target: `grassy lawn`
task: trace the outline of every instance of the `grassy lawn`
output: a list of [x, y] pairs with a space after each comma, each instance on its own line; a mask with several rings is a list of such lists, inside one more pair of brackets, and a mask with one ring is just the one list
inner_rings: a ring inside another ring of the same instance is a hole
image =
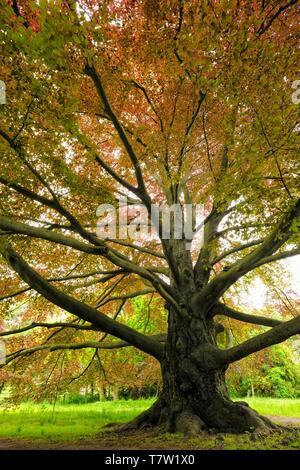
[[249, 404], [253, 408], [261, 414], [277, 416], [287, 416], [291, 417], [300, 418], [300, 399], [286, 399], [268, 398], [256, 397], [254, 398], [249, 398], [245, 399]]
[[[82, 437], [92, 437], [99, 433], [103, 425], [113, 422], [124, 422], [128, 421], [147, 408], [152, 404], [153, 399], [143, 399], [141, 400], [122, 400], [115, 402], [100, 402], [83, 404], [67, 405], [57, 404], [54, 410], [52, 405], [48, 404], [41, 404], [25, 403], [13, 409], [4, 409], [0, 410], [0, 437], [45, 438], [64, 440], [76, 439]], [[283, 416], [300, 417], [300, 399], [280, 399], [252, 398], [247, 400], [252, 407], [261, 413], [279, 416]]]
[[122, 400], [115, 402], [111, 401], [103, 403], [99, 402], [83, 404], [71, 404], [63, 405], [57, 403], [54, 410], [51, 404], [44, 404], [25, 403], [13, 409], [4, 409], [0, 411], [0, 437], [47, 437], [51, 438], [68, 439], [76, 438], [82, 436], [88, 437], [98, 433], [103, 425], [113, 422], [127, 422], [146, 409], [152, 404], [153, 400], [145, 399], [139, 400]]

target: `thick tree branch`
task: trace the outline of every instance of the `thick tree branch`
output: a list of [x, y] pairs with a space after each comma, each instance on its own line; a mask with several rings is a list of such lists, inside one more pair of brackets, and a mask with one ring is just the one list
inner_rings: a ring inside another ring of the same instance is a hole
[[66, 328], [70, 328], [78, 330], [91, 331], [102, 331], [101, 329], [93, 325], [79, 325], [74, 323], [60, 322], [49, 323], [45, 322], [32, 322], [31, 324], [21, 328], [7, 331], [0, 331], [0, 337], [16, 335], [36, 328], [43, 328], [47, 329], [58, 328], [62, 329]]
[[232, 209], [227, 209], [222, 211], [218, 211], [216, 207], [213, 206], [209, 215], [205, 219], [202, 223], [204, 226], [204, 235], [203, 246], [202, 246], [197, 260], [194, 268], [194, 272], [196, 284], [198, 288], [200, 288], [207, 283], [210, 275], [213, 264], [213, 259], [215, 256], [215, 249], [212, 245], [214, 239], [218, 229], [219, 225], [222, 220]]
[[247, 223], [249, 224], [236, 225], [227, 227], [224, 229], [215, 233], [213, 238], [217, 238], [222, 237], [228, 233], [229, 232], [236, 232], [249, 229], [250, 228], [263, 228], [272, 226], [272, 224], [266, 223]]
[[216, 179], [212, 165], [212, 163], [210, 153], [209, 144], [207, 136], [206, 128], [205, 123], [205, 114], [203, 111], [202, 116], [202, 122], [203, 132], [205, 143], [207, 158], [209, 164], [210, 170], [215, 181], [216, 181]]
[[[91, 77], [95, 85], [98, 94], [104, 106], [106, 114], [108, 115], [114, 126], [120, 138], [134, 167], [136, 178], [139, 187], [133, 191], [142, 199], [150, 215], [151, 213], [151, 199], [146, 189], [142, 172], [139, 161], [122, 125], [115, 114], [108, 99], [101, 81], [101, 79], [94, 66], [85, 65], [85, 74]], [[177, 282], [179, 281], [178, 271], [175, 263], [173, 259], [172, 254], [168, 248], [166, 240], [162, 240], [162, 243], [165, 255], [170, 265], [170, 267]], [[187, 131], [190, 132], [190, 126]], [[200, 107], [202, 100], [198, 106]], [[191, 125], [192, 128], [193, 123]]]
[[81, 144], [86, 150], [92, 154], [98, 164], [116, 181], [121, 185], [140, 198], [141, 198], [140, 193], [138, 189], [123, 178], [109, 165], [101, 158], [94, 148], [91, 142], [88, 141], [87, 137], [83, 135], [77, 130], [72, 129], [71, 133]]
[[214, 265], [222, 260], [228, 256], [229, 256], [245, 249], [250, 247], [255, 246], [263, 242], [265, 240], [263, 239], [257, 239], [259, 240], [254, 240], [244, 244], [240, 245], [229, 250], [224, 252], [212, 260], [211, 265]]
[[300, 333], [300, 316], [288, 321], [286, 321], [274, 327], [270, 330], [246, 341], [239, 345], [226, 350], [218, 350], [216, 353], [217, 359], [220, 363], [225, 365], [239, 360], [251, 354], [273, 345], [280, 343], [292, 336]]
[[73, 248], [80, 251], [96, 255], [103, 254], [107, 253], [107, 248], [104, 246], [95, 246], [86, 244], [75, 239], [71, 237], [56, 233], [44, 228], [30, 226], [30, 225], [17, 222], [9, 218], [4, 216], [0, 216], [0, 228], [4, 230], [12, 231], [16, 234], [21, 234], [33, 237], [42, 239], [59, 244]]
[[151, 206], [151, 200], [147, 192], [144, 181], [139, 161], [131, 144], [128, 139], [123, 127], [114, 112], [109, 101], [104, 89], [99, 75], [94, 67], [95, 66], [88, 66], [88, 64], [85, 68], [85, 73], [92, 78], [96, 88], [98, 94], [104, 106], [105, 111], [110, 118], [120, 138], [134, 167], [136, 177], [138, 185], [139, 193], [146, 206], [149, 207]]
[[[178, 42], [180, 33], [181, 33], [183, 21], [183, 16], [184, 2], [181, 0], [179, 0], [179, 7], [178, 22], [178, 26], [177, 26], [174, 38], [174, 53], [176, 58], [180, 65], [180, 66], [184, 66], [184, 61], [180, 55], [178, 49]], [[185, 72], [189, 79], [193, 78], [192, 77], [191, 74], [188, 69], [184, 67]]]
[[16, 153], [21, 160], [29, 169], [32, 173], [42, 184], [49, 192], [52, 196], [52, 199], [41, 197], [17, 184], [7, 182], [4, 178], [1, 182], [7, 186], [17, 191], [33, 200], [36, 200], [49, 207], [53, 208], [70, 222], [72, 227], [86, 240], [96, 245], [103, 245], [103, 242], [93, 234], [85, 230], [78, 220], [65, 208], [61, 204], [55, 193], [44, 177], [42, 177], [38, 170], [25, 158], [25, 150], [22, 146], [19, 141], [16, 142], [3, 131], [0, 130], [0, 134], [7, 142]]
[[152, 268], [152, 267], [148, 269], [137, 265], [127, 259], [121, 258], [118, 252], [114, 251], [110, 248], [106, 256], [104, 256], [114, 264], [124, 269], [129, 272], [137, 274], [141, 277], [151, 282], [151, 283], [156, 289], [159, 294], [177, 310], [180, 310], [177, 301], [177, 295], [176, 290], [153, 273], [162, 271], [158, 268]]
[[268, 18], [268, 17], [263, 21], [257, 31], [257, 35], [258, 37], [264, 34], [271, 26], [276, 18], [282, 13], [290, 7], [297, 4], [299, 0], [289, 0], [285, 5], [281, 5], [273, 15]]
[[39, 195], [17, 183], [11, 182], [6, 179], [2, 177], [0, 177], [0, 183], [1, 183], [9, 188], [10, 188], [22, 195], [34, 201], [36, 201], [44, 205], [53, 209], [55, 209], [55, 203], [54, 201], [43, 196]]
[[86, 253], [103, 256], [117, 266], [121, 267], [123, 271], [135, 273], [151, 282], [157, 289], [160, 294], [167, 300], [167, 297], [173, 304], [175, 299], [171, 299], [169, 294], [173, 294], [171, 287], [154, 274], [146, 269], [138, 265], [131, 261], [126, 257], [111, 248], [105, 247], [103, 241], [99, 240], [97, 244], [99, 246], [88, 245], [73, 238], [62, 235], [43, 228], [35, 227], [29, 225], [14, 221], [8, 217], [0, 216], [0, 228], [17, 233], [43, 239], [52, 242], [67, 246]]
[[20, 11], [20, 9], [17, 0], [13, 0], [12, 3], [12, 8], [17, 17], [19, 17], [23, 19], [23, 26], [24, 24], [25, 28], [29, 28], [30, 25], [29, 24], [27, 20], [25, 19], [24, 18]]
[[[104, 242], [91, 233], [86, 231], [71, 214], [59, 211], [61, 210], [56, 207], [56, 202], [35, 194], [31, 191], [21, 186], [14, 183], [9, 183], [9, 186], [24, 195], [45, 205], [57, 210], [67, 217], [76, 228], [79, 234], [93, 243], [96, 247], [90, 246], [69, 237], [55, 233], [51, 234], [50, 230], [34, 227], [14, 221], [4, 216], [0, 216], [0, 228], [8, 232], [18, 233], [44, 239], [65, 245], [92, 254], [100, 254], [104, 255], [108, 249], [104, 246]], [[124, 268], [124, 260], [126, 260], [126, 265], [129, 270], [141, 275], [141, 271], [149, 276], [147, 278], [152, 281], [156, 279], [157, 283], [161, 282], [159, 279], [147, 272], [147, 270], [140, 268], [127, 258], [111, 248], [110, 247], [108, 259], [118, 266], [122, 265]], [[4, 182], [3, 178], [0, 182]], [[133, 271], [129, 267], [130, 265]]]
[[[97, 349], [109, 350], [118, 349], [133, 346], [133, 345], [127, 342], [123, 341], [109, 343], [105, 343], [101, 341], [88, 341], [80, 343], [74, 343], [52, 344], [45, 344], [32, 347], [33, 348], [22, 349], [8, 355], [7, 354], [6, 364], [3, 364], [0, 368], [3, 367], [11, 362], [16, 359], [24, 356], [28, 356], [37, 352], [45, 350], [51, 352], [62, 350], [77, 350], [89, 348], [99, 350]], [[156, 334], [158, 335], [147, 336], [146, 338], [158, 344], [162, 348], [160, 344], [166, 342], [167, 334]]]
[[258, 261], [257, 262], [253, 267], [254, 268], [273, 262], [299, 255], [300, 253], [300, 247], [294, 249], [285, 251], [274, 255], [273, 256], [265, 257]]
[[148, 338], [144, 335], [127, 326], [120, 323], [108, 317], [94, 308], [86, 304], [75, 299], [59, 290], [48, 282], [34, 270], [8, 245], [1, 243], [0, 249], [3, 256], [9, 264], [20, 276], [23, 280], [48, 300], [54, 304], [84, 320], [91, 323], [104, 331], [125, 341], [160, 360], [162, 357], [163, 351], [160, 345], [155, 341]]
[[264, 137], [269, 147], [275, 161], [277, 169], [279, 174], [279, 178], [283, 185], [290, 199], [293, 200], [293, 198], [289, 189], [286, 183], [276, 155], [276, 153], [268, 135], [264, 125], [257, 110], [254, 107], [254, 111], [256, 115], [258, 120]]
[[21, 126], [12, 139], [12, 141], [18, 140], [17, 139], [25, 127], [26, 123], [30, 110], [31, 107], [33, 103], [34, 99], [33, 97], [32, 99], [27, 107], [26, 111], [24, 115], [22, 124]]
[[[197, 293], [194, 297], [193, 301], [195, 306], [199, 304], [204, 304], [208, 311], [216, 303], [216, 299], [220, 298], [226, 290], [240, 278], [255, 268], [263, 264], [263, 258], [269, 262], [284, 258], [284, 254], [273, 255], [281, 246], [285, 244], [294, 233], [294, 225], [300, 218], [300, 199], [298, 199], [281, 219], [272, 231], [259, 246], [250, 253], [235, 263], [227, 270], [223, 271], [210, 281], [208, 285], [203, 289], [201, 293]], [[285, 256], [292, 256], [292, 249], [288, 255]]]
[[237, 311], [232, 308], [225, 305], [221, 303], [216, 304], [211, 311], [211, 315], [224, 315], [228, 317], [233, 318], [240, 321], [253, 324], [273, 327], [282, 324], [283, 322], [279, 320], [274, 319], [256, 315], [248, 314]]
[[[71, 280], [83, 279], [88, 277], [92, 277], [101, 274], [106, 274], [102, 278], [92, 282], [105, 282], [121, 274], [124, 274], [124, 270], [120, 270], [110, 271], [96, 271], [89, 273], [85, 274], [71, 275], [63, 277], [59, 277], [47, 278], [47, 282], [63, 282]], [[15, 297], [32, 289], [31, 287], [27, 287], [6, 295], [0, 297], [0, 301], [9, 299]]]
[[13, 150], [20, 160], [30, 171], [38, 180], [48, 191], [56, 202], [58, 204], [58, 200], [56, 195], [49, 184], [36, 168], [30, 163], [26, 157], [26, 152], [25, 147], [22, 146], [19, 140], [17, 140], [17, 136], [11, 137], [4, 131], [0, 130], [0, 135], [4, 138], [11, 148]]
[[[135, 188], [117, 175], [112, 168], [107, 165], [98, 155], [96, 155], [91, 145], [87, 143], [87, 139], [83, 136], [77, 132], [77, 137], [84, 147], [88, 150], [93, 152], [98, 163], [101, 163], [101, 166], [106, 169], [109, 174], [117, 181], [121, 184], [139, 197], [145, 204], [149, 214], [151, 217], [151, 201], [146, 202], [141, 193], [139, 188]], [[179, 275], [177, 267], [172, 255], [171, 251], [169, 248], [167, 241], [161, 238], [161, 243], [163, 248], [164, 256], [168, 262], [169, 265], [175, 279], [179, 282]], [[161, 216], [159, 219], [158, 234], [161, 237]], [[114, 253], [119, 255], [121, 254], [115, 251]]]
[[132, 83], [137, 89], [141, 90], [145, 97], [152, 110], [159, 120], [161, 132], [164, 134], [164, 127], [163, 122], [157, 110], [149, 96], [145, 87], [141, 85], [134, 80], [131, 80], [130, 83]]
[[207, 94], [200, 91], [199, 98], [196, 106], [193, 112], [191, 119], [186, 128], [182, 145], [179, 154], [179, 170], [180, 172], [183, 162], [184, 153], [189, 135], [191, 132], [193, 128], [200, 110], [202, 104]]
[[98, 303], [97, 307], [101, 307], [106, 304], [110, 302], [118, 300], [122, 300], [129, 299], [152, 293], [154, 293], [157, 291], [153, 288], [145, 288], [145, 289], [122, 295], [114, 296], [99, 302], [99, 305]]
[[144, 247], [128, 242], [122, 240], [114, 239], [107, 238], [106, 241], [108, 241], [117, 244], [127, 247], [128, 247], [141, 252], [142, 253], [149, 254], [152, 256], [159, 257], [157, 258], [165, 259], [165, 257], [163, 254], [149, 248]]
[[160, 294], [176, 308], [178, 307], [174, 298], [174, 293], [172, 288], [152, 272], [134, 263], [127, 258], [111, 248], [105, 247], [103, 243], [99, 240], [98, 246], [88, 245], [73, 238], [56, 233], [43, 228], [39, 228], [16, 222], [4, 216], [0, 216], [0, 229], [12, 231], [17, 234], [22, 234], [46, 240], [73, 248], [86, 253], [103, 256], [117, 266], [128, 272], [134, 273], [150, 281]]

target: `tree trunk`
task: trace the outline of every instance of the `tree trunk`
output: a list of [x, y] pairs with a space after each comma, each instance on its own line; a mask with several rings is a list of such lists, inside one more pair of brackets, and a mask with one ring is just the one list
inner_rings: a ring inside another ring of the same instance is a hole
[[119, 399], [119, 386], [116, 384], [114, 384], [112, 388], [112, 393], [113, 401], [118, 401]]
[[106, 396], [105, 389], [103, 385], [100, 385], [99, 390], [99, 400], [102, 401], [106, 401]]
[[226, 368], [220, 368], [214, 356], [215, 346], [215, 327], [213, 321], [206, 321], [187, 315], [185, 311], [181, 317], [170, 312], [169, 319], [169, 330], [164, 359], [161, 364], [163, 383], [163, 391], [152, 407], [128, 425], [140, 427], [158, 425], [166, 432], [182, 432], [189, 435], [196, 435], [202, 430], [210, 430], [236, 433], [255, 430], [264, 431], [277, 427], [266, 418], [261, 416], [253, 410], [244, 402], [233, 402], [229, 397], [225, 381]]

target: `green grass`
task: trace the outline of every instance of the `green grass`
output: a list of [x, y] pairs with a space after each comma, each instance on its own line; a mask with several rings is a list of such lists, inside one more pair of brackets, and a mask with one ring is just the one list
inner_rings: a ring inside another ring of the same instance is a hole
[[300, 418], [300, 399], [286, 399], [268, 398], [257, 397], [253, 398], [249, 398], [245, 399], [249, 404], [253, 408], [261, 414], [265, 414], [277, 416], [287, 416], [291, 417]]
[[[99, 433], [103, 425], [113, 422], [125, 422], [130, 420], [147, 408], [152, 404], [153, 399], [143, 399], [141, 400], [122, 400], [115, 402], [100, 402], [84, 404], [68, 405], [56, 404], [54, 411], [52, 405], [43, 403], [42, 404], [26, 403], [12, 409], [4, 409], [0, 410], [0, 437], [45, 438], [64, 440], [75, 439], [81, 437], [92, 437]], [[300, 399], [287, 399], [249, 398], [247, 400], [251, 406], [259, 412], [263, 414], [282, 416], [300, 417]]]
[[44, 404], [25, 403], [13, 409], [5, 409], [0, 411], [0, 437], [35, 437], [68, 439], [77, 438], [83, 436], [92, 436], [100, 432], [102, 426], [111, 422], [125, 422], [130, 420], [153, 404], [153, 400], [145, 399], [142, 400], [121, 400], [117, 402], [100, 402], [74, 405], [70, 404], [66, 405], [56, 404], [54, 411], [52, 405], [48, 404]]

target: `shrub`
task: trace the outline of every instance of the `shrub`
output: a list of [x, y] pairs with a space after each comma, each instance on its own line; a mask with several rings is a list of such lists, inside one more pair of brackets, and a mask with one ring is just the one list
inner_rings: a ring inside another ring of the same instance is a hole
[[293, 361], [291, 349], [288, 345], [281, 344], [271, 347], [267, 354], [263, 363], [258, 362], [257, 367], [250, 366], [248, 362], [243, 361], [236, 367], [230, 370], [228, 374], [227, 384], [229, 393], [233, 398], [237, 398], [245, 396], [254, 389], [256, 395], [277, 398], [300, 398], [300, 364]]

